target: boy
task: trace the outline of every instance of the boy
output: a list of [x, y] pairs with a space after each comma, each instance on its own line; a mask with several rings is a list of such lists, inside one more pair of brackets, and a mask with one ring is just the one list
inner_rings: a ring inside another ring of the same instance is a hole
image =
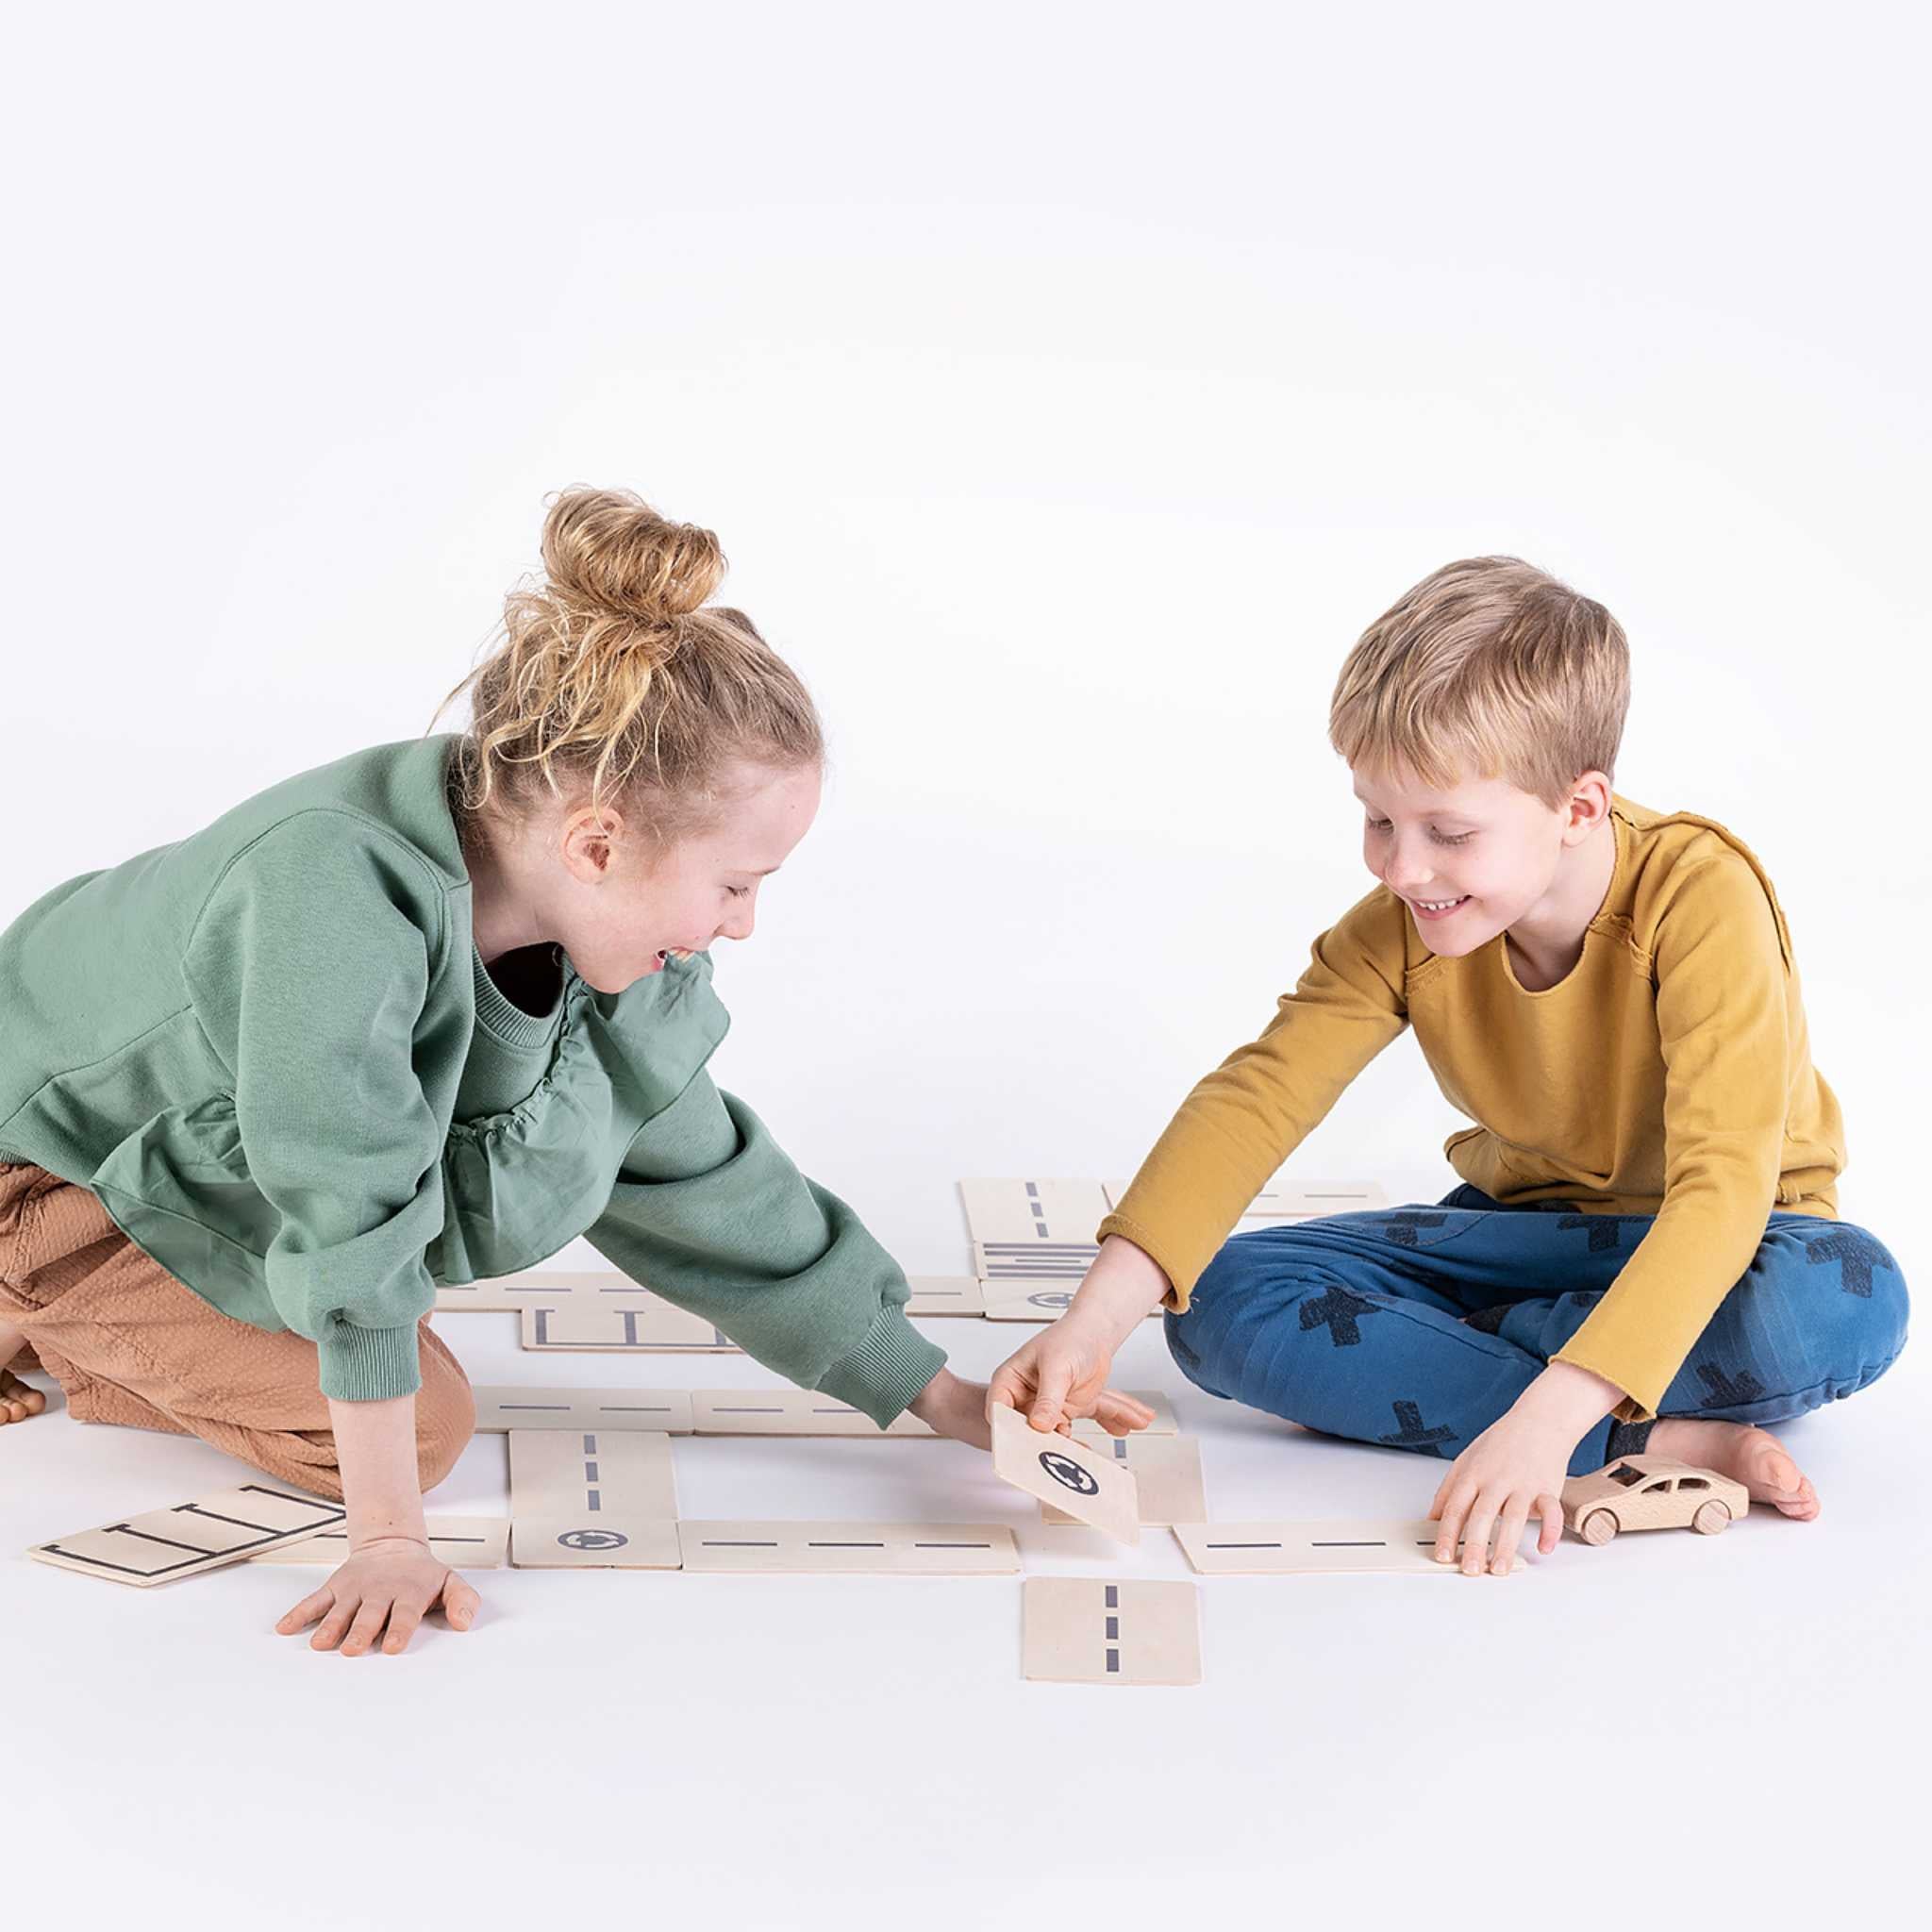
[[[1789, 930], [1757, 858], [1723, 826], [1688, 813], [1657, 814], [1611, 791], [1628, 694], [1626, 640], [1606, 608], [1515, 558], [1480, 558], [1449, 564], [1413, 588], [1359, 639], [1344, 663], [1331, 707], [1330, 741], [1350, 765], [1367, 817], [1363, 856], [1379, 884], [1315, 943], [1310, 965], [1265, 1031], [1196, 1085], [1099, 1231], [1100, 1254], [1065, 1314], [1002, 1365], [989, 1391], [1047, 1430], [1088, 1411], [1123, 1338], [1158, 1303], [1174, 1357], [1196, 1385], [1326, 1432], [1450, 1459], [1433, 1503], [1437, 1559], [1505, 1575], [1528, 1516], [1540, 1515], [1541, 1552], [1557, 1547], [1563, 1478], [1644, 1450], [1724, 1472], [1793, 1519], [1818, 1515], [1814, 1489], [1762, 1423], [1790, 1417], [1868, 1385], [1904, 1345], [1907, 1299], [1897, 1263], [1873, 1237], [1834, 1218], [1845, 1143], [1837, 1098], [1812, 1066]], [[1445, 1143], [1462, 1184], [1433, 1208], [1347, 1214], [1225, 1238], [1239, 1214], [1366, 1063], [1410, 1024], [1444, 1096], [1477, 1124]]]

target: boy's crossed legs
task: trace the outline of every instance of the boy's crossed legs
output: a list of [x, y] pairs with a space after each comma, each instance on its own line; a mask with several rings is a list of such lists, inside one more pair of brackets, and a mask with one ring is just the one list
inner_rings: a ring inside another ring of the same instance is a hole
[[[1652, 1217], [1577, 1213], [1559, 1203], [1507, 1209], [1466, 1184], [1434, 1206], [1347, 1214], [1240, 1235], [1226, 1243], [1196, 1284], [1187, 1314], [1164, 1318], [1171, 1353], [1197, 1386], [1325, 1433], [1453, 1459], [1508, 1409], [1588, 1316], [1650, 1226]], [[1810, 1485], [1775, 1439], [1755, 1424], [1790, 1418], [1864, 1387], [1888, 1367], [1905, 1341], [1908, 1303], [1902, 1275], [1890, 1252], [1859, 1227], [1815, 1216], [1774, 1213], [1753, 1264], [1720, 1307], [1663, 1397], [1656, 1424], [1598, 1423], [1579, 1442], [1568, 1468], [1573, 1476], [1644, 1449], [1728, 1474], [1790, 1516], [1812, 1517], [1819, 1507]]]

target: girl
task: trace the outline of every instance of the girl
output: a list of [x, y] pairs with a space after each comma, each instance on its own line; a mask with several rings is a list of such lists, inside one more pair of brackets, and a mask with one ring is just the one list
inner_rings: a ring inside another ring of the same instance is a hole
[[[711, 987], [710, 942], [752, 935], [759, 889], [807, 833], [818, 808], [824, 743], [810, 697], [741, 611], [707, 605], [725, 564], [711, 532], [666, 521], [629, 491], [574, 490], [555, 500], [542, 533], [546, 580], [508, 597], [503, 644], [443, 702], [474, 684], [470, 729], [375, 746], [276, 784], [185, 839], [55, 887], [0, 936], [0, 1370], [39, 1358], [79, 1419], [196, 1434], [282, 1481], [346, 1500], [351, 1557], [275, 1626], [325, 1649], [398, 1653], [439, 1601], [454, 1629], [474, 1622], [477, 1592], [429, 1554], [421, 1494], [447, 1474], [475, 1423], [467, 1380], [426, 1320], [436, 1288], [529, 1268], [582, 1234], [627, 1274], [714, 1321], [761, 1363], [888, 1422], [908, 1407], [938, 1431], [986, 1446], [985, 1389], [958, 1381], [905, 1316], [905, 1277], [843, 1202], [797, 1174], [753, 1112], [704, 1072], [729, 1023]], [[39, 1412], [42, 1396], [0, 1372], [0, 1424]], [[1139, 1407], [1108, 1391], [1105, 1411], [1130, 1422]]]

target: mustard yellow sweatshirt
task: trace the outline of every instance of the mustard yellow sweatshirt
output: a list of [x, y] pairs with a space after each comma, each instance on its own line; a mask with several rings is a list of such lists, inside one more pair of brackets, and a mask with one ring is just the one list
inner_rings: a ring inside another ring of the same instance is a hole
[[1365, 1065], [1409, 1024], [1446, 1099], [1478, 1124], [1451, 1136], [1443, 1151], [1458, 1174], [1503, 1204], [1565, 1199], [1582, 1210], [1657, 1217], [1613, 1285], [1557, 1357], [1598, 1373], [1624, 1391], [1620, 1420], [1647, 1420], [1714, 1310], [1750, 1264], [1772, 1210], [1834, 1217], [1846, 1148], [1838, 1098], [1812, 1065], [1790, 930], [1758, 858], [1723, 824], [1690, 813], [1660, 814], [1614, 796], [1615, 872], [1574, 968], [1553, 988], [1525, 991], [1514, 974], [1503, 935], [1459, 959], [1432, 954], [1400, 897], [1378, 886], [1315, 941], [1310, 964], [1264, 1031], [1195, 1086], [1098, 1232], [1122, 1235], [1150, 1254], [1174, 1283], [1166, 1306], [1184, 1310], [1195, 1281], [1245, 1207]]

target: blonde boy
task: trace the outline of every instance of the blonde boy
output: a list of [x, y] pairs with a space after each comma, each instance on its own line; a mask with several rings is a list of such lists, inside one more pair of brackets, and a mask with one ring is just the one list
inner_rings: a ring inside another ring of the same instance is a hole
[[[1374, 889], [1315, 941], [1311, 962], [1267, 1028], [1195, 1086], [1100, 1230], [1101, 1253], [1065, 1315], [1005, 1363], [989, 1390], [1048, 1430], [1090, 1410], [1122, 1339], [1158, 1303], [1174, 1359], [1198, 1386], [1326, 1432], [1449, 1459], [1434, 1502], [1438, 1558], [1502, 1575], [1532, 1513], [1545, 1554], [1557, 1546], [1564, 1478], [1642, 1450], [1724, 1471], [1790, 1518], [1818, 1514], [1814, 1489], [1763, 1423], [1791, 1417], [1867, 1386], [1895, 1358], [1907, 1336], [1907, 1291], [1895, 1260], [1872, 1236], [1835, 1219], [1845, 1140], [1836, 1095], [1813, 1068], [1790, 933], [1768, 875], [1742, 841], [1710, 819], [1645, 809], [1611, 790], [1629, 690], [1625, 636], [1605, 608], [1519, 559], [1492, 556], [1450, 563], [1413, 588], [1361, 636], [1344, 663], [1331, 706], [1330, 739], [1353, 772]], [[1244, 1207], [1373, 1057], [1410, 1024], [1445, 1097], [1475, 1124], [1444, 1145], [1462, 1183], [1437, 1205], [1328, 1218], [1225, 1238]]]

